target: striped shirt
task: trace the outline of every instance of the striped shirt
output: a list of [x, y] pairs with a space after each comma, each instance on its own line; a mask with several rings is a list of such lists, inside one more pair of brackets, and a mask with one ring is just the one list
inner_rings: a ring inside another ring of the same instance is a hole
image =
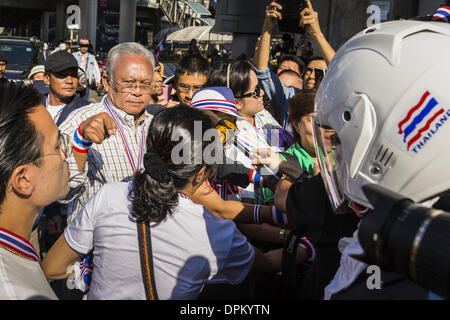
[[236, 122], [237, 127], [239, 130], [238, 137], [239, 141], [243, 143], [249, 151], [250, 151], [256, 148], [266, 148], [273, 147], [275, 151], [280, 151], [278, 135], [278, 130], [282, 129], [281, 126], [265, 108], [254, 116], [255, 124], [254, 126], [248, 121], [243, 119]]
[[[134, 173], [121, 136], [118, 129], [116, 134], [109, 137], [100, 144], [93, 143], [89, 151], [84, 173], [79, 172], [74, 156], [68, 159], [70, 171], [70, 183], [71, 189], [66, 199], [71, 199], [62, 209], [62, 213], [67, 215], [67, 222], [70, 223], [90, 198], [106, 183], [121, 181], [126, 182], [131, 181]], [[141, 140], [143, 134], [147, 134], [150, 123], [153, 117], [145, 111], [135, 127], [134, 116], [126, 113], [114, 105], [105, 95], [100, 103], [94, 103], [78, 109], [70, 114], [60, 127], [60, 131], [65, 134], [72, 136], [82, 122], [91, 117], [103, 112], [108, 112], [103, 101], [106, 99], [111, 109], [115, 114], [122, 128], [130, 149], [130, 153], [135, 163], [139, 162], [138, 158], [140, 153], [141, 142], [144, 143], [144, 152], [146, 148], [145, 139]], [[142, 169], [142, 160], [140, 166]]]
[[[238, 129], [237, 139], [240, 144], [244, 146], [249, 152], [257, 148], [271, 148], [277, 152], [284, 151], [279, 147], [278, 130], [283, 128], [280, 125], [266, 109], [263, 110], [254, 115], [255, 125], [252, 125], [251, 123], [244, 119], [237, 120], [236, 125]], [[254, 199], [256, 204], [263, 204], [264, 202], [261, 192], [260, 187], [257, 187], [250, 183], [249, 186], [244, 189], [239, 187], [239, 193], [242, 198], [247, 198]], [[235, 149], [234, 151], [238, 156], [231, 156], [232, 150], [226, 150], [231, 158], [240, 162], [249, 168], [253, 168], [250, 160], [243, 160], [243, 153]], [[233, 145], [231, 148], [236, 149]]]

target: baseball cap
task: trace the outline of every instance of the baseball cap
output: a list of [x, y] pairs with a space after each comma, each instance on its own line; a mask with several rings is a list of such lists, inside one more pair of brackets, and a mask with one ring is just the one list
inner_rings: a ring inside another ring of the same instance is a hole
[[7, 64], [7, 59], [5, 54], [1, 51], [0, 52], [0, 61], [5, 61]]
[[57, 51], [49, 56], [45, 62], [45, 72], [47, 73], [52, 72], [56, 73], [64, 70], [70, 68], [74, 67], [78, 68], [83, 71], [79, 66], [77, 61], [73, 55], [65, 51]]
[[240, 119], [243, 119], [243, 117], [239, 115], [237, 111], [236, 104], [233, 93], [231, 89], [226, 87], [207, 87], [196, 92], [193, 96], [191, 102], [191, 107], [208, 110], [214, 111], [218, 111], [235, 116]]
[[37, 65], [33, 67], [30, 72], [28, 76], [28, 79], [31, 79], [32, 78], [34, 74], [41, 72], [44, 72], [45, 74], [45, 66], [43, 65]]

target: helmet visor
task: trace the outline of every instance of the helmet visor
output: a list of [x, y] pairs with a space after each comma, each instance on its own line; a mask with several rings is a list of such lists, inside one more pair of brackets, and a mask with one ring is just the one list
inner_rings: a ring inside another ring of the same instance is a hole
[[348, 209], [347, 202], [344, 193], [345, 188], [344, 169], [345, 168], [341, 142], [335, 130], [328, 126], [320, 124], [316, 118], [313, 118], [313, 134], [316, 152], [316, 154], [319, 164], [323, 181], [329, 197], [332, 207], [336, 214], [347, 213]]

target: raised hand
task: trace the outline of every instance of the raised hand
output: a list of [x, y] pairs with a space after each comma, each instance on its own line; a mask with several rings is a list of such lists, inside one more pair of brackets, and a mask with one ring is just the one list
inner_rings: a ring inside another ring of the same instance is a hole
[[317, 35], [322, 34], [320, 27], [318, 16], [318, 14], [313, 8], [310, 0], [306, 0], [307, 7], [301, 11], [300, 16], [301, 17], [300, 22], [300, 27], [304, 27], [307, 32], [313, 36]]
[[268, 29], [268, 30], [272, 30], [278, 22], [278, 20], [282, 20], [282, 15], [281, 13], [282, 7], [279, 3], [275, 2], [271, 2], [266, 8], [266, 13], [264, 23], [264, 27]]

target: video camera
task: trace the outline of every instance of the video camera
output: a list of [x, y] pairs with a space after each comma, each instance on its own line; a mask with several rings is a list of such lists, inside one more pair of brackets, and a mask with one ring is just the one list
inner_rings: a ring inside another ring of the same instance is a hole
[[378, 185], [365, 185], [363, 190], [374, 209], [367, 212], [362, 219], [359, 230], [359, 240], [369, 262], [380, 266], [382, 270], [398, 272], [423, 287], [447, 299], [450, 298], [450, 213], [416, 204], [411, 200]]

